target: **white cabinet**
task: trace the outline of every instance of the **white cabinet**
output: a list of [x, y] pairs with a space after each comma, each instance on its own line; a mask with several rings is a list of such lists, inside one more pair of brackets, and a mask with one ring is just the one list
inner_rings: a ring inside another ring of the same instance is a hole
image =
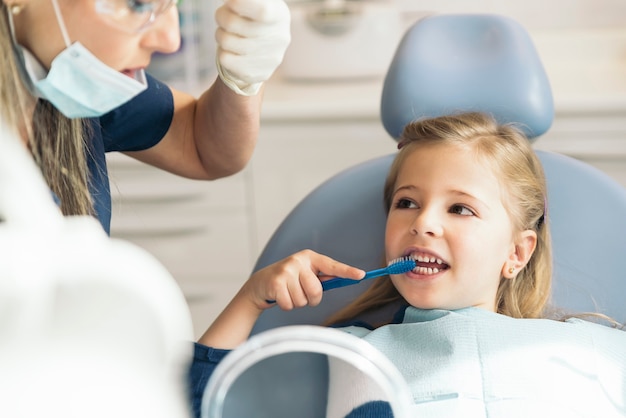
[[337, 173], [361, 162], [396, 151], [396, 142], [389, 137], [377, 119], [361, 119], [363, 120], [295, 121], [272, 121], [263, 123], [260, 140], [251, 163], [254, 203], [255, 201], [254, 221], [256, 228], [256, 245], [257, 255], [261, 251], [275, 230], [293, 207], [312, 190]]
[[554, 151], [573, 157], [588, 163], [604, 172], [626, 187], [626, 109], [621, 112], [610, 112], [610, 111], [594, 113], [563, 112], [557, 116], [551, 129], [535, 143], [536, 148]]
[[221, 310], [248, 276], [255, 257], [252, 246], [250, 221], [252, 207], [248, 198], [249, 170], [228, 178], [213, 182], [196, 181], [178, 177], [151, 167], [119, 154], [108, 156], [113, 206], [111, 236], [128, 240], [148, 250], [167, 268], [180, 285], [188, 301], [194, 323], [194, 329], [197, 337]]

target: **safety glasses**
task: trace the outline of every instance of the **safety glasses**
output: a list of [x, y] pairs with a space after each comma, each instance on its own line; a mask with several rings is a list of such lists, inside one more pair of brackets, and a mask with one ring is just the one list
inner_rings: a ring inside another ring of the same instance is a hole
[[95, 4], [96, 12], [105, 17], [108, 22], [115, 27], [130, 33], [137, 33], [143, 31], [153, 23], [159, 15], [165, 12], [172, 6], [178, 4], [178, 0], [94, 0]]

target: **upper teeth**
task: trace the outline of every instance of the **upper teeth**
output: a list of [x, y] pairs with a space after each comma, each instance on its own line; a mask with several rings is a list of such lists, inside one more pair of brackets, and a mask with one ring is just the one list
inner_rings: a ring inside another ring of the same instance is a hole
[[428, 262], [432, 263], [443, 264], [443, 262], [441, 259], [433, 257], [418, 255], [414, 257], [418, 262]]

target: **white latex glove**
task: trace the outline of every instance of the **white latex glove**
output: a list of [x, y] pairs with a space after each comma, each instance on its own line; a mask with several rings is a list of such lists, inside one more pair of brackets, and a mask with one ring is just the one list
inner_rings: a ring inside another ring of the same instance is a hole
[[249, 96], [257, 94], [263, 82], [269, 79], [283, 59], [286, 50], [291, 40], [290, 29], [290, 11], [284, 0], [225, 0], [224, 4], [218, 8], [215, 15], [218, 26], [216, 33], [217, 49], [217, 68], [221, 79], [236, 93]]

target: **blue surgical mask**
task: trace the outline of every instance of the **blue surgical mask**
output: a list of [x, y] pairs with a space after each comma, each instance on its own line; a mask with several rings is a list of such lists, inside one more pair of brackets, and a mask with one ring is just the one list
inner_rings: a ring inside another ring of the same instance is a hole
[[[52, 0], [58, 22], [67, 47], [52, 61], [50, 70], [46, 73], [41, 65], [34, 56], [20, 46], [13, 40], [16, 52], [20, 55], [17, 60], [25, 67], [21, 69], [26, 78], [26, 83], [34, 94], [49, 101], [62, 113], [69, 118], [98, 117], [122, 105], [146, 89], [147, 84], [144, 71], [138, 71], [135, 78], [131, 78], [113, 69], [102, 62], [77, 41], [71, 44], [56, 0]], [[12, 21], [11, 28], [13, 33]]]

